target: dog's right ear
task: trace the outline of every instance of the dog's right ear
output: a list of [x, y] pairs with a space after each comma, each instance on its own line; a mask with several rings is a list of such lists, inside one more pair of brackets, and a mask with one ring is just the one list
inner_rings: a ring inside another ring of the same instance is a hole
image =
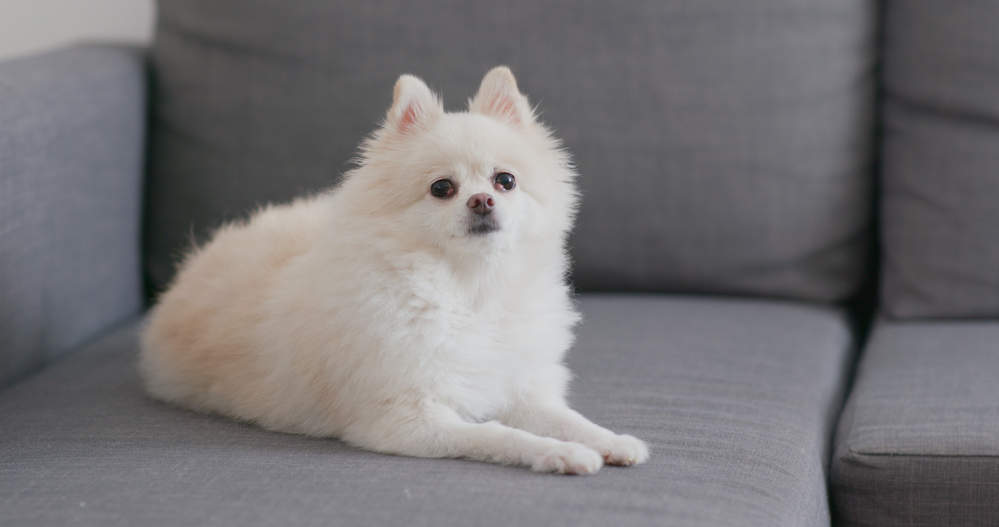
[[422, 80], [412, 75], [405, 74], [400, 76], [395, 85], [393, 96], [393, 103], [388, 112], [386, 122], [386, 127], [400, 132], [406, 132], [418, 127], [424, 127], [430, 124], [444, 112], [443, 107], [439, 100]]

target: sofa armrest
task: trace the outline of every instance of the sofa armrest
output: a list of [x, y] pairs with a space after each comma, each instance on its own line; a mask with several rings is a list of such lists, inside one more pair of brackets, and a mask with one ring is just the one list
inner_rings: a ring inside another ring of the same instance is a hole
[[106, 45], [83, 45], [0, 63], [0, 387], [42, 366], [45, 362], [141, 310], [140, 228], [146, 120], [146, 72], [144, 51], [133, 47]]

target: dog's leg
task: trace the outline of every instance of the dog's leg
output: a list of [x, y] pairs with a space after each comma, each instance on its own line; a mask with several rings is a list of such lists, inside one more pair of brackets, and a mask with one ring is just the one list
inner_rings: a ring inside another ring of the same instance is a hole
[[505, 424], [536, 434], [561, 440], [581, 443], [597, 451], [607, 464], [627, 466], [643, 463], [649, 458], [648, 449], [644, 442], [630, 435], [617, 434], [592, 422], [560, 400], [552, 398], [547, 400], [541, 399], [524, 399], [519, 402], [499, 420]]
[[415, 415], [407, 412], [392, 412], [371, 423], [353, 426], [343, 434], [342, 439], [361, 447], [390, 454], [439, 458], [443, 457], [464, 458], [503, 464], [530, 466], [534, 471], [570, 474], [588, 474], [597, 472], [603, 464], [601, 455], [590, 448], [581, 444], [537, 435], [492, 421], [481, 423], [468, 422], [448, 407], [433, 406], [420, 409]]

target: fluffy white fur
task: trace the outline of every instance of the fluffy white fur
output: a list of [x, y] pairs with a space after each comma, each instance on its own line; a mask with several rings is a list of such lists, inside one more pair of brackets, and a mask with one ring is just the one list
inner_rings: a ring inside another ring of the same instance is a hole
[[[273, 430], [336, 438], [373, 451], [424, 457], [457, 457], [528, 466], [538, 471], [583, 474], [596, 472], [604, 464], [630, 465], [645, 462], [649, 453], [643, 441], [601, 428], [568, 407], [565, 396], [570, 373], [562, 363], [577, 319], [565, 281], [568, 263], [564, 248], [577, 200], [571, 163], [559, 144], [536, 118], [508, 68], [496, 67], [485, 76], [468, 112], [447, 113], [425, 83], [410, 75], [399, 77], [385, 124], [363, 143], [358, 167], [347, 174], [342, 184], [326, 193], [261, 210], [244, 223], [223, 226], [210, 242], [187, 257], [176, 279], [153, 310], [143, 334], [140, 367], [150, 393], [161, 400], [257, 423]], [[469, 231], [474, 215], [465, 201], [474, 193], [489, 193], [496, 202], [491, 217], [499, 228], [486, 234]], [[445, 177], [457, 184], [456, 196], [443, 200], [428, 193], [432, 182]], [[504, 171], [515, 175], [517, 187], [505, 192], [494, 185], [494, 174]]]

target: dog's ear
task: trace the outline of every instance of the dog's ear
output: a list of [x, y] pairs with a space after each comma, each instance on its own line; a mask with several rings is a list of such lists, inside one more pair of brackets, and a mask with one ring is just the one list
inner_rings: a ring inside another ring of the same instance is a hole
[[444, 112], [442, 104], [422, 80], [412, 75], [405, 74], [400, 76], [395, 85], [393, 95], [393, 103], [388, 112], [386, 122], [387, 127], [398, 131], [405, 132], [417, 127], [426, 126], [432, 122]]
[[518, 89], [515, 77], [509, 68], [505, 66], [497, 66], [492, 69], [483, 77], [478, 92], [469, 102], [469, 110], [474, 113], [484, 114], [512, 124], [520, 125], [533, 122], [534, 116], [527, 99]]

